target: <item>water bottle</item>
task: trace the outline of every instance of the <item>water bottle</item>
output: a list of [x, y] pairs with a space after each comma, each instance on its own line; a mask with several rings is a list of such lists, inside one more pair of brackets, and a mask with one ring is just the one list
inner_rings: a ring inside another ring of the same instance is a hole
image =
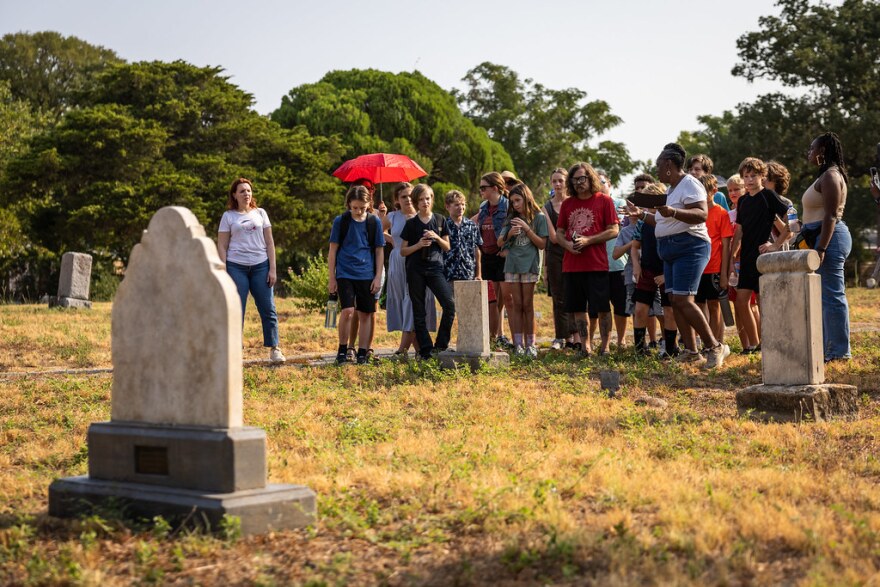
[[800, 229], [800, 224], [798, 221], [798, 217], [796, 209], [793, 207], [788, 208], [788, 223], [792, 234], [796, 234]]
[[740, 270], [740, 262], [734, 262], [734, 269], [731, 273], [729, 280], [729, 285], [735, 288], [738, 284], [738, 278]]
[[330, 293], [326, 303], [325, 318], [325, 322], [324, 324], [325, 328], [336, 328], [337, 324], [337, 317], [339, 304], [338, 299], [338, 293]]

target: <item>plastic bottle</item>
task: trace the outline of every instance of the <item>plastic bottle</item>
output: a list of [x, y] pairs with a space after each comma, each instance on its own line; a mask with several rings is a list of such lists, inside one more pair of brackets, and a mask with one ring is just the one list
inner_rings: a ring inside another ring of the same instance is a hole
[[328, 295], [325, 312], [325, 328], [336, 328], [337, 324], [337, 318], [339, 305], [337, 292]]

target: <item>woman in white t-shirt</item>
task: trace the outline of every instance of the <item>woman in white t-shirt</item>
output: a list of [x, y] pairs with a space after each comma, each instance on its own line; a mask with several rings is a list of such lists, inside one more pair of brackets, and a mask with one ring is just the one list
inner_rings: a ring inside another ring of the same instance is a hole
[[283, 362], [285, 358], [278, 345], [278, 323], [273, 294], [273, 287], [277, 280], [275, 250], [269, 218], [263, 208], [258, 208], [252, 192], [252, 182], [245, 178], [238, 178], [231, 186], [228, 199], [228, 209], [221, 218], [218, 236], [218, 252], [236, 286], [241, 299], [243, 319], [249, 291], [253, 296], [262, 322], [264, 346], [271, 348], [270, 361]]
[[[672, 304], [685, 346], [678, 359], [682, 362], [700, 362], [709, 368], [721, 366], [729, 351], [722, 341], [716, 340], [703, 313], [694, 300], [702, 273], [709, 261], [711, 242], [705, 222], [707, 217], [707, 194], [702, 184], [683, 170], [687, 154], [679, 144], [671, 143], [666, 145], [656, 161], [660, 181], [670, 184], [667, 194], [666, 204], [658, 207], [655, 214], [642, 213], [641, 218], [655, 227], [659, 257], [664, 261], [665, 288]], [[703, 356], [696, 348], [695, 332], [700, 335], [707, 357]]]

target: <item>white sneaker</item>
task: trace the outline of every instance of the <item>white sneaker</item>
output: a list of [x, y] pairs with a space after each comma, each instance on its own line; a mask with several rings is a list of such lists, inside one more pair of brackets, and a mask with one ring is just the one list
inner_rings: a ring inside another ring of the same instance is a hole
[[564, 348], [564, 343], [566, 342], [562, 339], [554, 339], [551, 345], [551, 349], [556, 350], [560, 350]]
[[286, 359], [279, 347], [276, 346], [271, 349], [269, 358], [271, 362], [276, 363], [282, 363], [286, 361]]
[[725, 358], [730, 355], [729, 350], [724, 344], [720, 344], [708, 350], [705, 364], [703, 364], [703, 368], [707, 369], [718, 368], [722, 366]]
[[514, 355], [520, 356], [525, 354], [525, 350], [523, 346], [521, 345], [516, 345], [514, 349]]
[[530, 346], [526, 348], [526, 352], [527, 356], [533, 359], [537, 359], [538, 355], [538, 351], [536, 346]]

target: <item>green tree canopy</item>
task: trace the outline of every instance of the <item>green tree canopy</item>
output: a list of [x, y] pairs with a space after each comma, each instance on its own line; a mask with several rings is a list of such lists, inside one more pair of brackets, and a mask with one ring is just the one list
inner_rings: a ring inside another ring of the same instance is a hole
[[197, 67], [180, 61], [113, 65], [98, 76], [98, 83], [81, 97], [82, 106], [67, 112], [57, 126], [32, 140], [28, 151], [8, 164], [3, 201], [25, 211], [24, 230], [41, 245], [53, 251], [80, 250], [125, 260], [155, 210], [166, 205], [182, 205], [191, 209], [210, 233], [215, 232], [226, 203], [228, 186], [240, 175], [254, 179], [256, 200], [271, 214], [281, 262], [319, 250], [327, 235], [314, 233], [314, 226], [325, 226], [341, 204], [334, 182], [325, 173], [339, 153], [334, 140], [312, 137], [302, 128], [286, 130], [251, 109], [252, 97], [229, 82], [218, 67]]
[[634, 169], [635, 163], [622, 143], [610, 141], [597, 141], [597, 137], [620, 124], [622, 119], [612, 113], [609, 104], [600, 100], [587, 101], [587, 93], [574, 87], [558, 90], [548, 88], [530, 79], [522, 80], [518, 74], [505, 66], [484, 62], [468, 72], [463, 79], [467, 89], [457, 93], [458, 100], [464, 109], [466, 116], [488, 131], [491, 137], [501, 143], [516, 163], [518, 175], [535, 190], [543, 191], [553, 169], [560, 166], [567, 167], [577, 161], [585, 160], [605, 169], [614, 181]]
[[0, 80], [9, 82], [13, 98], [28, 102], [37, 110], [56, 120], [74, 103], [78, 93], [86, 88], [94, 75], [108, 65], [122, 61], [112, 50], [92, 45], [75, 37], [66, 37], [56, 32], [46, 31], [34, 33], [15, 33], [4, 35], [0, 41]]
[[295, 87], [282, 100], [281, 106], [271, 114], [272, 119], [288, 129], [303, 124], [312, 135], [335, 136], [345, 147], [338, 162], [369, 152], [393, 152], [405, 154], [416, 160], [429, 174], [428, 183], [442, 182], [459, 186], [473, 196], [481, 173], [512, 167], [511, 159], [502, 146], [489, 139], [487, 133], [462, 115], [452, 95], [418, 72], [396, 74], [374, 70], [331, 71], [317, 83]]

